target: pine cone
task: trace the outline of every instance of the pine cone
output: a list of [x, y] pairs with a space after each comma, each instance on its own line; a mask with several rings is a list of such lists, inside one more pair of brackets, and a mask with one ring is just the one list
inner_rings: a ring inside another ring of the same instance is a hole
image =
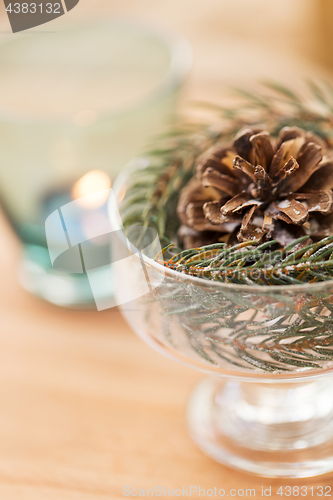
[[285, 127], [280, 131], [278, 139], [271, 138], [269, 133], [260, 128], [248, 128], [240, 131], [231, 145], [226, 147], [218, 147], [205, 153], [197, 167], [197, 174], [181, 191], [177, 211], [182, 224], [179, 234], [186, 248], [222, 241], [232, 244], [245, 241], [263, 241], [277, 239], [283, 247], [303, 235], [308, 235], [314, 241], [333, 234], [333, 154], [324, 141], [314, 134], [295, 127]]

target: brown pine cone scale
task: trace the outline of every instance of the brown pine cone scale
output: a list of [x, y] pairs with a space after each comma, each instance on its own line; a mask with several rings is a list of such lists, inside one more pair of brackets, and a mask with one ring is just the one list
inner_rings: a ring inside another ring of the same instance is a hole
[[183, 188], [180, 194], [177, 211], [182, 224], [179, 234], [186, 248], [219, 241], [224, 241], [231, 245], [238, 242], [251, 241], [260, 242], [276, 239], [284, 246], [303, 235], [309, 235], [309, 243], [333, 234], [333, 153], [322, 139], [314, 134], [295, 127], [285, 127], [280, 132], [278, 139], [271, 138], [269, 133], [259, 128], [241, 129], [232, 144], [215, 147], [204, 154], [197, 166], [196, 176]]

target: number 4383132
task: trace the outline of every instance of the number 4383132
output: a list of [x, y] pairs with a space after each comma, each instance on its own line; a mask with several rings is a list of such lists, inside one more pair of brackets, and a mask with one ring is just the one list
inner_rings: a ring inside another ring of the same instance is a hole
[[302, 487], [296, 486], [281, 486], [277, 491], [277, 495], [289, 497], [300, 497], [304, 496], [308, 497], [332, 497], [332, 490], [331, 486], [300, 486]]
[[28, 13], [33, 14], [38, 13], [57, 14], [61, 14], [60, 7], [61, 9], [61, 3], [47, 3], [45, 6], [43, 3], [37, 4], [39, 3], [16, 3], [10, 3], [6, 9], [7, 12], [17, 14], [26, 14]]

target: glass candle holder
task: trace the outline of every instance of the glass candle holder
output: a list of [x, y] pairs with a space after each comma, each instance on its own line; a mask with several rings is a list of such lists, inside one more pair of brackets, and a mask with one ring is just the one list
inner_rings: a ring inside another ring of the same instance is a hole
[[[52, 268], [46, 245], [44, 223], [49, 214], [76, 199], [100, 190], [107, 189], [124, 165], [143, 148], [150, 135], [161, 132], [175, 110], [178, 92], [188, 73], [191, 63], [191, 52], [187, 43], [177, 35], [150, 27], [140, 21], [116, 20], [98, 20], [71, 25], [63, 24], [59, 31], [42, 33], [38, 35], [22, 34], [3, 36], [0, 51], [1, 80], [0, 87], [0, 193], [3, 208], [24, 245], [24, 256], [21, 274], [23, 285], [35, 294], [57, 304], [80, 307], [95, 303], [85, 273], [75, 273], [75, 264], [70, 268]], [[89, 227], [89, 206], [83, 214]], [[97, 210], [105, 216], [106, 208], [105, 204]], [[106, 242], [98, 242], [104, 248]]]
[[[208, 375], [195, 390], [189, 402], [187, 417], [189, 433], [202, 450], [217, 461], [239, 470], [270, 477], [306, 477], [333, 471], [333, 304], [332, 299], [333, 281], [303, 285], [271, 286], [226, 284], [190, 276], [168, 268], [157, 262], [143, 251], [136, 251], [129, 245], [115, 212], [110, 210], [112, 225], [117, 230], [118, 242], [114, 247], [115, 261], [122, 259], [123, 265], [115, 268], [117, 276], [117, 298], [125, 318], [136, 333], [155, 350], [187, 366], [200, 370]], [[114, 189], [121, 215], [122, 200], [131, 184], [131, 171], [119, 176]], [[136, 289], [135, 297], [131, 296], [134, 280]], [[124, 248], [129, 256], [124, 259]]]

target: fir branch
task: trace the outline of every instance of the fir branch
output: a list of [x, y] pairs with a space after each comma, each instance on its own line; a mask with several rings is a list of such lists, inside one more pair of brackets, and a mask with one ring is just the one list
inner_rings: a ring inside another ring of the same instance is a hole
[[[333, 361], [333, 302], [330, 295], [333, 285], [333, 236], [305, 246], [306, 235], [282, 249], [274, 240], [258, 246], [248, 242], [229, 248], [223, 243], [185, 250], [177, 247], [176, 233], [179, 225], [175, 212], [180, 190], [194, 174], [198, 159], [209, 147], [228, 141], [244, 125], [266, 123], [272, 136], [285, 126], [297, 126], [315, 133], [333, 146], [333, 88], [331, 84], [307, 82], [308, 89], [317, 107], [280, 83], [266, 82], [264, 93], [243, 91], [241, 104], [229, 108], [207, 105], [217, 118], [214, 127], [203, 124], [186, 124], [179, 126], [156, 142], [147, 155], [148, 166], [133, 173], [120, 209], [125, 229], [133, 225], [156, 228], [164, 248], [156, 258], [165, 268], [179, 271], [171, 277], [166, 271], [164, 281], [147, 300], [147, 318], [157, 308], [164, 342], [173, 350], [187, 350], [186, 355], [221, 368], [279, 373], [330, 366]], [[277, 289], [251, 290], [246, 286], [235, 288], [209, 286], [206, 280], [245, 285], [302, 285], [327, 280], [327, 288], [303, 287], [301, 292], [292, 286], [279, 293]], [[202, 285], [192, 283], [188, 276], [202, 277]], [[156, 329], [156, 311], [152, 319], [152, 328]]]
[[[161, 255], [156, 256], [156, 260], [166, 267], [190, 275], [227, 283], [242, 283], [247, 284], [254, 279], [254, 284], [265, 285], [275, 285], [278, 278], [280, 284], [300, 284], [331, 279], [333, 274], [333, 261], [331, 257], [333, 246], [333, 236], [328, 237], [321, 241], [297, 250], [297, 248], [307, 237], [300, 238], [283, 248], [271, 251], [278, 244], [275, 240], [267, 242], [259, 246], [255, 246], [253, 242], [246, 242], [227, 248], [226, 243], [220, 243], [183, 251], [175, 255], [168, 260], [160, 260]], [[164, 256], [174, 245], [170, 245], [163, 252]]]

